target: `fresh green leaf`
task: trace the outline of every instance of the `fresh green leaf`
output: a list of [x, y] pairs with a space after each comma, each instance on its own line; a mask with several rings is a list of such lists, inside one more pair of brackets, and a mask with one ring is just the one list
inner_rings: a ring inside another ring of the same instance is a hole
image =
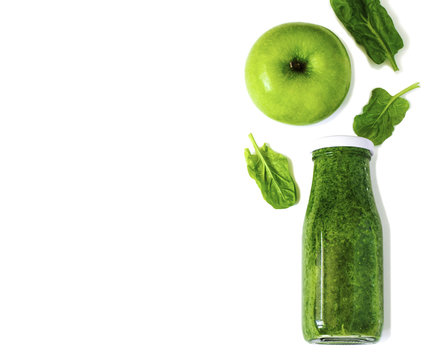
[[409, 107], [409, 102], [401, 96], [410, 91], [419, 87], [419, 83], [415, 83], [393, 96], [391, 96], [388, 92], [381, 88], [377, 88], [373, 90], [368, 104], [363, 109], [362, 114], [358, 115], [354, 118], [353, 128], [355, 133], [360, 136], [370, 139], [376, 145], [382, 144], [387, 138], [391, 136], [394, 130], [394, 126], [399, 124], [404, 118]]
[[252, 134], [248, 134], [255, 150], [255, 154], [251, 154], [249, 148], [245, 149], [245, 157], [247, 164], [248, 173], [256, 182], [260, 189], [265, 200], [276, 209], [284, 209], [296, 204], [299, 200], [299, 190], [291, 172], [288, 158], [274, 151], [266, 144], [259, 148], [254, 139]]
[[399, 70], [394, 57], [397, 52], [404, 46], [403, 41], [396, 29], [391, 18], [384, 7], [381, 5], [379, 0], [330, 0], [331, 5], [336, 15], [358, 44], [363, 46], [368, 56], [377, 64], [382, 64], [387, 58], [395, 71]]

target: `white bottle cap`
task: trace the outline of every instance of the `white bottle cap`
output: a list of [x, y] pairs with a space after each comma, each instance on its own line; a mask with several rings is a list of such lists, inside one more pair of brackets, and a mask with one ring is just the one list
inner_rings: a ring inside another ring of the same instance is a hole
[[338, 136], [329, 136], [320, 138], [315, 141], [312, 151], [324, 148], [333, 147], [354, 147], [363, 148], [369, 150], [372, 156], [374, 153], [374, 145], [372, 141], [366, 138], [357, 136], [340, 135]]

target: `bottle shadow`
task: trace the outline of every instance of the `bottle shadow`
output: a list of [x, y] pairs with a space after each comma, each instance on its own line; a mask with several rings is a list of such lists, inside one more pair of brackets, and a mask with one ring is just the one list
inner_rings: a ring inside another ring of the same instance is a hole
[[376, 147], [370, 163], [370, 171], [371, 175], [373, 192], [376, 204], [381, 220], [383, 231], [383, 278], [384, 286], [383, 284], [384, 296], [384, 319], [383, 330], [381, 338], [382, 342], [390, 337], [391, 321], [391, 276], [390, 261], [391, 257], [390, 250], [390, 244], [391, 240], [390, 233], [390, 227], [378, 186], [376, 172], [376, 166], [378, 155], [378, 148]]

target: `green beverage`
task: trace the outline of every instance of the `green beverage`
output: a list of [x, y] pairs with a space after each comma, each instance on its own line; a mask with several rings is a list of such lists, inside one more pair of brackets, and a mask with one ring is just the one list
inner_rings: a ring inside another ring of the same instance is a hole
[[382, 227], [373, 196], [369, 164], [373, 151], [373, 145], [369, 139], [352, 136], [334, 136], [321, 139], [320, 143], [312, 153], [314, 168], [312, 186], [303, 229], [303, 312], [302, 317], [304, 338], [311, 343], [342, 344], [356, 344], [374, 342], [380, 338], [383, 321], [383, 282]]

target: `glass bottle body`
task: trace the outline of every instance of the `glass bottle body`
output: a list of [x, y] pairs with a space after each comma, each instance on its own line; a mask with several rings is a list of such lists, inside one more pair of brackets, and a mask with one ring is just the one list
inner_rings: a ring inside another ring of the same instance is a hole
[[354, 147], [330, 147], [313, 151], [314, 170], [312, 186], [303, 229], [303, 313], [302, 317], [304, 338], [311, 343], [351, 344], [374, 342], [380, 338], [383, 321], [383, 282], [382, 227], [372, 192], [369, 163], [371, 155], [370, 150]]

